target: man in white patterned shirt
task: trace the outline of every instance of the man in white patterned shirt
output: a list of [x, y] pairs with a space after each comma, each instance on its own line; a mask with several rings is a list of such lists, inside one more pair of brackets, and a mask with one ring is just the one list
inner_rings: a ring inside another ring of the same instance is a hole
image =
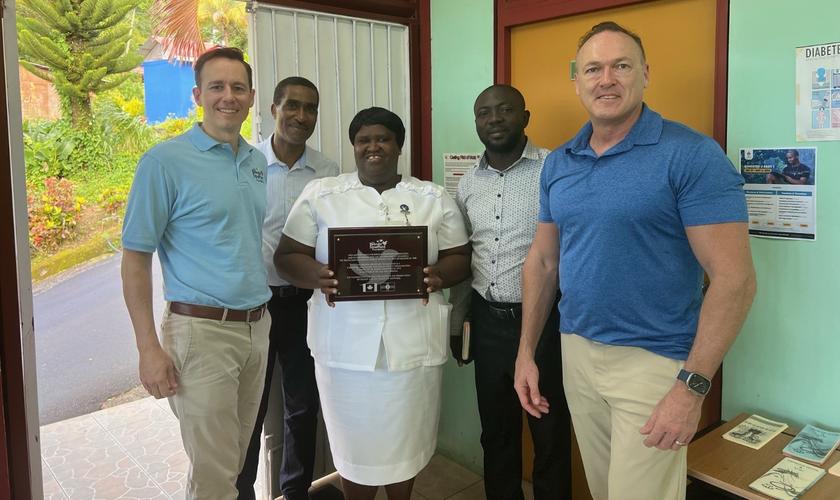
[[307, 499], [313, 476], [317, 421], [319, 405], [313, 360], [306, 342], [307, 324], [307, 302], [313, 291], [294, 287], [280, 278], [273, 263], [273, 256], [279, 242], [288, 212], [306, 184], [313, 179], [339, 175], [337, 163], [305, 144], [314, 131], [317, 119], [319, 96], [316, 86], [305, 78], [294, 76], [280, 81], [275, 88], [271, 110], [276, 129], [270, 137], [256, 146], [267, 159], [267, 203], [262, 235], [262, 252], [272, 296], [267, 306], [273, 318], [268, 355], [269, 364], [257, 419], [243, 469], [237, 481], [240, 500], [253, 500], [260, 445], [260, 437], [267, 408], [275, 357], [280, 365], [284, 400], [284, 426], [283, 457], [280, 472], [280, 486], [286, 500]]
[[[531, 144], [524, 132], [530, 116], [521, 93], [509, 85], [493, 85], [479, 94], [474, 106], [476, 132], [486, 149], [481, 159], [460, 181], [456, 200], [463, 213], [472, 245], [472, 281], [450, 290], [454, 306], [452, 327], [461, 330], [464, 317], [471, 331], [471, 356], [476, 362], [475, 379], [482, 430], [481, 441], [484, 452], [485, 491], [488, 499], [511, 500], [522, 499], [521, 433], [522, 411], [513, 385], [514, 367], [520, 337], [521, 315], [521, 281], [522, 267], [536, 229], [539, 206], [539, 182], [544, 160], [549, 151]], [[569, 416], [563, 391], [557, 308], [545, 324], [535, 356], [541, 371], [540, 389], [550, 405], [550, 412], [538, 419], [528, 415], [535, 453], [533, 476], [534, 499], [571, 499], [570, 444]], [[452, 355], [461, 362], [461, 332], [453, 332]]]

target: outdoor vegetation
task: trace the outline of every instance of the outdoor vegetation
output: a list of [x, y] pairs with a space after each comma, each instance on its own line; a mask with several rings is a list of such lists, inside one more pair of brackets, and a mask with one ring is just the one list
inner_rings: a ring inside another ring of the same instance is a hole
[[[237, 46], [244, 49], [247, 43], [244, 4], [234, 0], [18, 0], [18, 37], [21, 65], [35, 75], [50, 82], [59, 96], [61, 115], [58, 120], [24, 119], [24, 144], [33, 280], [42, 279], [92, 258], [118, 249], [120, 228], [126, 200], [140, 155], [155, 144], [184, 132], [201, 118], [200, 109], [183, 118], [170, 118], [159, 124], [150, 124], [145, 121], [142, 72], [138, 70], [142, 61], [138, 49], [154, 32], [173, 42], [184, 44], [177, 29], [194, 26], [202, 43]], [[243, 129], [243, 136], [250, 137], [250, 120]], [[194, 56], [198, 52], [193, 39], [192, 49], [186, 52]]]

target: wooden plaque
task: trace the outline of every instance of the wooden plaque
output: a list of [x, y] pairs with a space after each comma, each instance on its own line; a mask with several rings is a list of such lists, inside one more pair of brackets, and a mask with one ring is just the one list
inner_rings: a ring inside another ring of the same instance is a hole
[[423, 269], [428, 264], [427, 238], [428, 226], [383, 226], [375, 227], [328, 228], [328, 265], [338, 281], [338, 292], [330, 297], [331, 301], [402, 299], [427, 297]]

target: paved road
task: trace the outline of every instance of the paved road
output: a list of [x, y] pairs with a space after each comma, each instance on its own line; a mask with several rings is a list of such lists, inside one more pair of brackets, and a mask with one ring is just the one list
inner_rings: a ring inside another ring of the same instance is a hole
[[[105, 400], [139, 385], [137, 373], [137, 356], [131, 324], [122, 297], [119, 267], [120, 255], [116, 255], [86, 268], [34, 293], [34, 307], [37, 377], [40, 420], [42, 425], [97, 411]], [[160, 291], [161, 282], [159, 266], [155, 257], [153, 269], [156, 323], [160, 322], [160, 315], [164, 306]]]

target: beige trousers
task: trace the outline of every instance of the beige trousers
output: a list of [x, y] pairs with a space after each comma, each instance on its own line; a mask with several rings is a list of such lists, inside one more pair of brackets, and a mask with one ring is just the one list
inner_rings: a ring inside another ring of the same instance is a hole
[[683, 362], [667, 358], [636, 347], [614, 346], [597, 343], [574, 334], [562, 334], [561, 339], [564, 388], [589, 487], [594, 500], [672, 500], [685, 498], [687, 456], [685, 446], [678, 451], [667, 451], [645, 447], [639, 430], [646, 422], [655, 406], [673, 385]]
[[195, 318], [171, 313], [167, 307], [161, 327], [162, 346], [172, 358], [178, 373], [179, 386], [175, 395], [169, 398], [170, 407], [179, 420], [180, 431], [186, 453], [191, 460], [186, 493], [187, 500], [229, 500], [237, 497], [236, 480], [244, 462], [262, 394], [267, 361], [268, 335], [271, 319], [267, 312], [259, 321], [249, 323]]

